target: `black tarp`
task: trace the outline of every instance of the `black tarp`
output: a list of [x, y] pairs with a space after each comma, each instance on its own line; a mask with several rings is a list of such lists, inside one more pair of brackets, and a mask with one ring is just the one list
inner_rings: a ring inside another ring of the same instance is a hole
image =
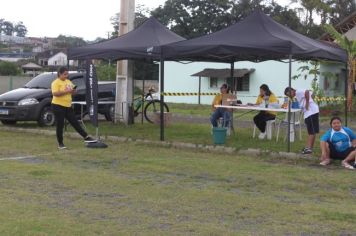
[[261, 11], [257, 10], [243, 20], [231, 26], [211, 34], [196, 38], [166, 45], [162, 47], [162, 53], [165, 60], [209, 61], [224, 62], [232, 62], [244, 60], [253, 61], [257, 61], [285, 59], [292, 55], [293, 59], [306, 60], [321, 59], [345, 62], [347, 59], [347, 55], [345, 51], [341, 49], [307, 37], [296, 32], [278, 23]]
[[161, 56], [161, 46], [163, 45], [184, 40], [186, 39], [172, 32], [159, 22], [153, 17], [151, 17], [136, 29], [116, 38], [102, 42], [81, 47], [74, 48], [70, 48], [68, 52], [68, 59], [110, 59], [114, 60], [127, 59], [154, 60], [159, 60]]

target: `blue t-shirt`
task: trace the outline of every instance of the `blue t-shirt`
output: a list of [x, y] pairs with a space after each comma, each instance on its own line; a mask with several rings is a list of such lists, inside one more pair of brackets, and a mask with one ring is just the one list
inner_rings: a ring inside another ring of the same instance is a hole
[[352, 140], [356, 139], [356, 135], [354, 134], [352, 130], [346, 127], [342, 127], [340, 131], [336, 131], [332, 129], [329, 129], [320, 139], [321, 141], [328, 142], [332, 143], [332, 144], [337, 152], [341, 152], [345, 151], [350, 147], [352, 146]]

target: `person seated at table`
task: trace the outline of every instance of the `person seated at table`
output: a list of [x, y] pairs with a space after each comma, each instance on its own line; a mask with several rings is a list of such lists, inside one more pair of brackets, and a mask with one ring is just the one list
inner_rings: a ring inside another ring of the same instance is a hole
[[356, 145], [356, 136], [352, 130], [346, 127], [343, 127], [340, 117], [332, 117], [330, 123], [331, 128], [320, 138], [321, 154], [321, 160], [320, 165], [326, 166], [331, 163], [331, 159], [335, 159], [342, 160], [342, 166], [348, 169], [356, 169], [350, 163], [355, 161], [356, 151], [355, 149]]
[[[266, 136], [266, 122], [270, 120], [274, 120], [276, 117], [276, 112], [264, 111], [260, 111], [253, 119], [254, 122], [256, 126], [260, 131], [259, 139], [264, 139]], [[260, 105], [264, 103], [267, 107], [269, 103], [270, 104], [274, 104], [278, 103], [278, 98], [274, 95], [266, 84], [262, 84], [260, 87], [260, 93], [256, 101], [256, 105]]]
[[228, 128], [229, 122], [231, 122], [232, 113], [232, 109], [222, 108], [220, 107], [216, 108], [215, 105], [229, 105], [228, 103], [228, 99], [236, 98], [235, 96], [229, 93], [229, 89], [228, 85], [224, 83], [224, 84], [221, 85], [220, 90], [220, 94], [217, 94], [214, 98], [212, 104], [212, 113], [210, 119], [210, 121], [213, 127], [217, 127], [219, 125], [218, 124], [217, 120], [221, 117], [223, 118], [224, 122], [223, 126]]

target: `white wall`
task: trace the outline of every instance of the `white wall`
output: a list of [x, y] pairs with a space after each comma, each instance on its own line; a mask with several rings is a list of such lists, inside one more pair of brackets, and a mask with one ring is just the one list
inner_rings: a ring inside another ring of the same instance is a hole
[[[48, 66], [67, 66], [67, 55], [65, 53], [61, 52], [58, 53], [48, 59]], [[70, 66], [77, 66], [77, 61], [70, 60], [69, 63]]]
[[62, 52], [60, 52], [56, 54], [48, 59], [48, 65], [51, 66], [66, 66], [67, 64], [67, 55]]
[[[238, 62], [234, 64], [235, 69], [256, 69], [253, 73], [250, 74], [250, 90], [247, 92], [238, 92], [237, 97], [244, 103], [251, 102], [255, 102], [256, 97], [259, 93], [259, 88], [261, 84], [267, 84], [274, 93], [278, 96], [283, 96], [284, 90], [288, 85], [289, 65], [290, 64], [276, 61], [267, 61], [265, 62], [256, 63], [250, 62]], [[207, 68], [230, 68], [230, 64], [220, 63], [216, 63], [196, 62], [188, 64], [184, 64], [176, 62], [165, 62], [165, 92], [198, 92], [199, 77], [192, 77], [191, 75]], [[198, 104], [198, 96], [180, 96], [176, 97], [170, 96], [165, 96], [165, 101], [179, 103], [189, 103]], [[305, 79], [292, 80], [292, 87], [297, 88], [310, 89], [312, 77]], [[224, 81], [220, 79], [217, 90], [209, 88], [209, 80], [206, 78], [202, 78], [201, 92], [219, 92], [219, 87]], [[294, 62], [292, 65], [292, 76], [299, 73], [297, 70], [303, 63]], [[201, 96], [201, 104], [211, 104], [213, 96]], [[283, 102], [281, 98], [279, 102]]]

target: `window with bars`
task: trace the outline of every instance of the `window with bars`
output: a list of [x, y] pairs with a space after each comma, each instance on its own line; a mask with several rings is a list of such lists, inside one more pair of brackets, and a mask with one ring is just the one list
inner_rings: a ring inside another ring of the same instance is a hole
[[233, 79], [235, 80], [236, 91], [249, 91], [249, 87], [250, 77], [248, 72], [247, 75], [246, 73], [243, 77], [239, 77]]
[[217, 88], [218, 86], [218, 78], [214, 77], [210, 77], [210, 79], [209, 84], [210, 88]]

